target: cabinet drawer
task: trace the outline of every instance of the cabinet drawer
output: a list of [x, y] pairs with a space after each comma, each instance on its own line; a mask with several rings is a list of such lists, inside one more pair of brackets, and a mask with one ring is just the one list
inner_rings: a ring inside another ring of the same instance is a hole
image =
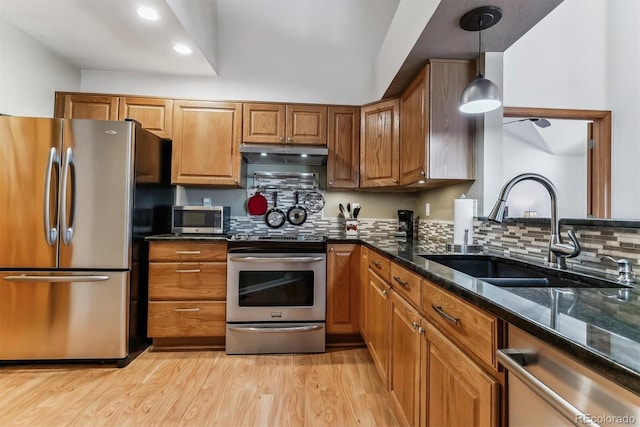
[[390, 282], [392, 287], [400, 294], [406, 297], [413, 303], [420, 307], [421, 303], [421, 277], [394, 263], [391, 263], [390, 271], [391, 280]]
[[226, 263], [149, 263], [149, 300], [224, 300], [226, 295]]
[[226, 261], [227, 244], [216, 242], [209, 243], [175, 242], [151, 242], [149, 257], [150, 261], [179, 261], [183, 262], [216, 261]]
[[443, 290], [427, 280], [423, 280], [422, 295], [422, 308], [432, 322], [438, 325], [440, 330], [446, 335], [457, 341], [465, 347], [467, 351], [476, 355], [479, 359], [497, 370], [496, 352], [498, 347], [498, 322], [496, 318], [486, 313], [456, 296]]
[[226, 306], [225, 302], [183, 301], [185, 302], [149, 302], [148, 335], [152, 337], [192, 337], [225, 336], [225, 320]]
[[390, 283], [390, 262], [388, 259], [374, 251], [370, 251], [369, 256], [369, 268], [384, 280], [388, 283]]

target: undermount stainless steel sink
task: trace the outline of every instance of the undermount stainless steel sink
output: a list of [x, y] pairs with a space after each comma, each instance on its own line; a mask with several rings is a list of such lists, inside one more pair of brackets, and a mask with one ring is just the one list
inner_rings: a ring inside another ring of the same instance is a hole
[[[487, 255], [446, 254], [448, 255], [419, 255], [424, 258], [476, 278], [500, 287], [539, 287], [562, 288], [627, 288], [627, 286], [611, 282], [594, 279], [587, 281], [557, 276], [555, 271], [536, 266], [528, 267], [515, 262], [511, 262]], [[561, 271], [565, 276], [570, 274], [565, 271]]]

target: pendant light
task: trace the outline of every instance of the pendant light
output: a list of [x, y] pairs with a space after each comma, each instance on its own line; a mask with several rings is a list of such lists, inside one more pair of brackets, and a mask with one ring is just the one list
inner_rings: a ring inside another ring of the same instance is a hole
[[459, 108], [461, 112], [472, 114], [482, 113], [494, 110], [502, 105], [501, 94], [499, 89], [492, 81], [485, 78], [482, 73], [480, 64], [481, 46], [481, 31], [491, 27], [497, 23], [502, 18], [502, 12], [500, 8], [493, 6], [484, 6], [472, 10], [464, 14], [460, 20], [460, 27], [467, 31], [478, 31], [479, 36], [478, 53], [479, 69], [476, 78], [468, 84], [462, 94]]

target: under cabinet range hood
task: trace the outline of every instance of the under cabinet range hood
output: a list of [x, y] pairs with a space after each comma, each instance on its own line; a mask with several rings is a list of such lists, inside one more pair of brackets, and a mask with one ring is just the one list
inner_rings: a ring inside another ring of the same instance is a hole
[[252, 144], [242, 143], [239, 147], [239, 151], [244, 159], [249, 163], [258, 164], [275, 164], [302, 165], [321, 166], [326, 164], [328, 152], [328, 148], [321, 146], [298, 146], [278, 144]]

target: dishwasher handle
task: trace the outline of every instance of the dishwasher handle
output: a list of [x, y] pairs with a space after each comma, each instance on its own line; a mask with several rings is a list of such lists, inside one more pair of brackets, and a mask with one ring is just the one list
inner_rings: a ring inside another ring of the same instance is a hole
[[568, 420], [574, 424], [578, 418], [585, 425], [595, 427], [600, 427], [598, 423], [593, 422], [590, 416], [581, 411], [525, 369], [521, 363], [526, 367], [527, 361], [532, 360], [531, 355], [518, 349], [505, 349], [497, 351], [497, 359], [507, 370], [557, 411]]

